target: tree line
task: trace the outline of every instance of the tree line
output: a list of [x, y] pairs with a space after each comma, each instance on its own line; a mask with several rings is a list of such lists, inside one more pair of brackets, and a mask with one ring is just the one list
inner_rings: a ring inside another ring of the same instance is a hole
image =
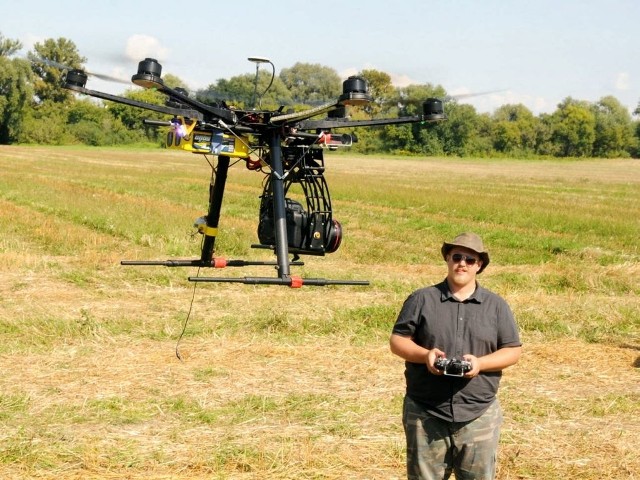
[[[473, 106], [452, 101], [444, 102], [448, 121], [432, 124], [410, 124], [357, 128], [353, 132], [358, 140], [351, 149], [364, 154], [379, 153], [414, 155], [460, 156], [559, 157], [640, 157], [640, 101], [633, 115], [613, 96], [606, 96], [595, 102], [565, 98], [553, 113], [535, 115], [523, 104], [505, 104], [491, 113], [478, 113]], [[147, 111], [118, 103], [83, 97], [61, 87], [63, 72], [57, 65], [79, 68], [86, 62], [72, 41], [64, 38], [48, 39], [35, 45], [24, 59], [15, 55], [23, 48], [19, 41], [5, 38], [0, 33], [0, 144], [82, 144], [100, 146], [145, 143], [161, 144], [164, 133], [142, 123], [151, 114]], [[259, 71], [257, 87], [252, 73], [219, 80], [192, 94], [205, 103], [224, 102], [241, 107], [300, 109], [335, 99], [342, 93], [342, 80], [334, 69], [317, 64], [297, 63], [273, 76], [266, 68]], [[364, 107], [353, 107], [346, 113], [353, 119], [405, 116], [419, 114], [427, 97], [447, 98], [447, 91], [440, 85], [424, 84], [395, 87], [387, 73], [375, 70], [364, 70], [358, 73], [367, 80], [374, 101]], [[165, 104], [164, 96], [155, 91], [131, 87], [122, 92], [121, 96], [150, 103]], [[181, 87], [185, 83], [175, 75], [165, 74], [162, 81], [172, 88]], [[157, 120], [162, 116], [152, 114]]]

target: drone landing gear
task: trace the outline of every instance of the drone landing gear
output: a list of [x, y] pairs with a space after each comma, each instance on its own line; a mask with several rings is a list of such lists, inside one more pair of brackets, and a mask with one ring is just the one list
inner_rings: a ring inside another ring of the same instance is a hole
[[[224, 258], [218, 257], [213, 259], [205, 264], [199, 259], [187, 260], [181, 259], [158, 261], [153, 261], [137, 260], [129, 261], [125, 260], [121, 261], [121, 265], [138, 266], [154, 266], [177, 267], [201, 267], [218, 268], [235, 267], [258, 266], [276, 266], [276, 261], [258, 261], [236, 260], [228, 260]], [[303, 266], [305, 262], [295, 261], [289, 263], [294, 266]]]
[[313, 286], [342, 285], [356, 285], [365, 286], [369, 285], [369, 281], [345, 280], [335, 280], [319, 278], [304, 278], [296, 276], [290, 276], [286, 277], [244, 277], [240, 278], [214, 277], [189, 277], [188, 280], [194, 282], [218, 282], [239, 283], [253, 285], [275, 285], [288, 286], [292, 288], [299, 288], [304, 285]]
[[[271, 175], [266, 185], [261, 208], [261, 217], [268, 209], [268, 221], [270, 233], [268, 245], [258, 245], [259, 248], [272, 248], [276, 256], [276, 261], [262, 261], [228, 260], [213, 257], [223, 196], [231, 157], [223, 155], [218, 156], [215, 179], [210, 187], [208, 214], [197, 225], [199, 232], [204, 235], [200, 259], [155, 261], [122, 261], [121, 265], [153, 265], [171, 267], [211, 267], [215, 268], [252, 266], [257, 265], [275, 266], [278, 273], [278, 277], [188, 277], [188, 281], [197, 282], [222, 283], [238, 283], [254, 285], [278, 285], [299, 288], [304, 285], [315, 286], [340, 285], [369, 285], [369, 281], [347, 280], [335, 280], [320, 278], [303, 278], [291, 274], [290, 267], [304, 265], [298, 258], [298, 253], [317, 255], [335, 251], [339, 246], [342, 234], [340, 224], [331, 218], [331, 209], [326, 183], [322, 174], [322, 158], [317, 158], [312, 155], [306, 157], [302, 168], [290, 168], [285, 176], [281, 146], [281, 135], [274, 129], [269, 136], [269, 144]], [[290, 247], [290, 225], [286, 219], [292, 215], [285, 196], [292, 182], [302, 184], [307, 200], [309, 213], [302, 213], [299, 217], [306, 231], [308, 228], [316, 242], [303, 243], [302, 248]], [[294, 256], [293, 260], [288, 259], [291, 252]], [[267, 202], [269, 208], [264, 207]], [[288, 180], [284, 180], [291, 174]]]

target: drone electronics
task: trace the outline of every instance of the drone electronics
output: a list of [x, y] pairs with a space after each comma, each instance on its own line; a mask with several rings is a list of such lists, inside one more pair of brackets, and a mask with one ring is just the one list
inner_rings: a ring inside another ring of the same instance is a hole
[[[291, 273], [291, 267], [302, 265], [300, 255], [322, 256], [336, 251], [341, 244], [343, 233], [341, 225], [334, 217], [328, 186], [324, 174], [325, 169], [324, 150], [350, 146], [354, 139], [353, 135], [336, 133], [339, 129], [381, 125], [434, 122], [446, 120], [441, 99], [429, 98], [424, 101], [422, 114], [408, 117], [359, 120], [346, 119], [343, 113], [346, 106], [365, 105], [372, 101], [366, 80], [354, 75], [343, 82], [343, 93], [334, 101], [299, 112], [283, 113], [283, 108], [276, 110], [262, 109], [257, 84], [259, 65], [270, 63], [274, 77], [275, 69], [270, 61], [261, 57], [250, 57], [256, 65], [256, 78], [252, 109], [232, 109], [221, 103], [211, 105], [192, 98], [183, 89], [167, 87], [161, 78], [162, 66], [155, 59], [147, 58], [139, 63], [138, 71], [131, 79], [134, 84], [163, 93], [168, 97], [166, 105], [156, 105], [86, 89], [87, 73], [78, 69], [69, 69], [64, 76], [63, 87], [79, 93], [173, 116], [170, 121], [145, 120], [146, 124], [168, 128], [166, 147], [215, 157], [207, 214], [195, 221], [195, 227], [203, 236], [200, 258], [159, 261], [122, 261], [122, 265], [156, 265], [170, 267], [241, 267], [253, 265], [274, 265], [278, 275], [271, 277], [187, 277], [191, 282], [224, 282], [248, 284], [281, 285], [296, 288], [306, 285], [318, 286], [333, 285], [368, 285], [369, 281], [302, 278]], [[276, 261], [228, 260], [214, 256], [215, 246], [225, 185], [232, 159], [265, 176], [259, 211], [258, 237], [259, 243], [251, 247], [273, 250]], [[293, 185], [305, 194], [302, 203], [289, 197]]]

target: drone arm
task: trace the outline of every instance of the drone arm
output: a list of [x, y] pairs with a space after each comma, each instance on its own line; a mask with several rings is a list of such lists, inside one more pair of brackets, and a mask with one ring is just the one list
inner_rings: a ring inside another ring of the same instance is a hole
[[204, 116], [200, 112], [193, 110], [178, 109], [176, 108], [142, 102], [127, 98], [87, 89], [83, 87], [74, 85], [67, 85], [64, 87], [82, 94], [131, 106], [171, 115], [177, 115], [202, 120]]
[[418, 116], [381, 119], [353, 120], [309, 120], [300, 122], [295, 126], [301, 130], [329, 129], [338, 128], [351, 128], [365, 126], [372, 126], [385, 125], [400, 124], [441, 121], [446, 119], [446, 117], [438, 118], [429, 118], [424, 115], [416, 115]]
[[[220, 257], [216, 257], [205, 263], [200, 259], [182, 259], [156, 260], [122, 260], [120, 265], [139, 266], [154, 266], [177, 267], [210, 267], [219, 269], [229, 267], [264, 266], [273, 266], [277, 263], [273, 261], [255, 261], [238, 259], [230, 260]], [[303, 266], [305, 262], [297, 261], [292, 261], [290, 265]]]
[[339, 104], [336, 102], [329, 102], [314, 108], [308, 109], [303, 111], [280, 115], [274, 116], [270, 118], [270, 123], [275, 124], [279, 124], [284, 123], [288, 121], [295, 120], [303, 120], [337, 108]]
[[234, 124], [237, 123], [237, 118], [234, 112], [226, 108], [214, 107], [203, 103], [189, 97], [174, 89], [162, 84], [162, 86], [157, 87], [158, 91], [175, 98], [184, 103], [194, 108], [199, 112], [211, 114], [218, 119]]

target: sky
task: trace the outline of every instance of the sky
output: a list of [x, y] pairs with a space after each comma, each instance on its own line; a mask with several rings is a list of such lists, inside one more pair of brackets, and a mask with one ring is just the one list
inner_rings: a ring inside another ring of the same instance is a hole
[[[192, 89], [203, 88], [219, 79], [255, 72], [255, 66], [246, 59], [256, 56], [270, 58], [278, 72], [299, 62], [317, 64], [333, 68], [343, 79], [366, 68], [388, 73], [396, 86], [430, 83], [443, 86], [449, 95], [494, 92], [458, 100], [472, 105], [480, 112], [493, 112], [502, 105], [522, 103], [535, 114], [552, 113], [566, 97], [593, 102], [611, 94], [632, 112], [640, 102], [640, 0], [349, 0], [326, 0], [320, 3], [302, 0], [183, 1], [149, 0], [104, 0], [97, 2], [69, 0], [0, 0], [0, 36], [21, 41], [27, 52], [36, 42], [63, 37], [73, 41], [81, 55], [87, 58], [86, 70], [129, 79], [137, 70], [137, 63], [148, 56], [159, 60], [165, 73], [177, 75]], [[118, 94], [128, 87], [91, 78], [86, 88]]]

